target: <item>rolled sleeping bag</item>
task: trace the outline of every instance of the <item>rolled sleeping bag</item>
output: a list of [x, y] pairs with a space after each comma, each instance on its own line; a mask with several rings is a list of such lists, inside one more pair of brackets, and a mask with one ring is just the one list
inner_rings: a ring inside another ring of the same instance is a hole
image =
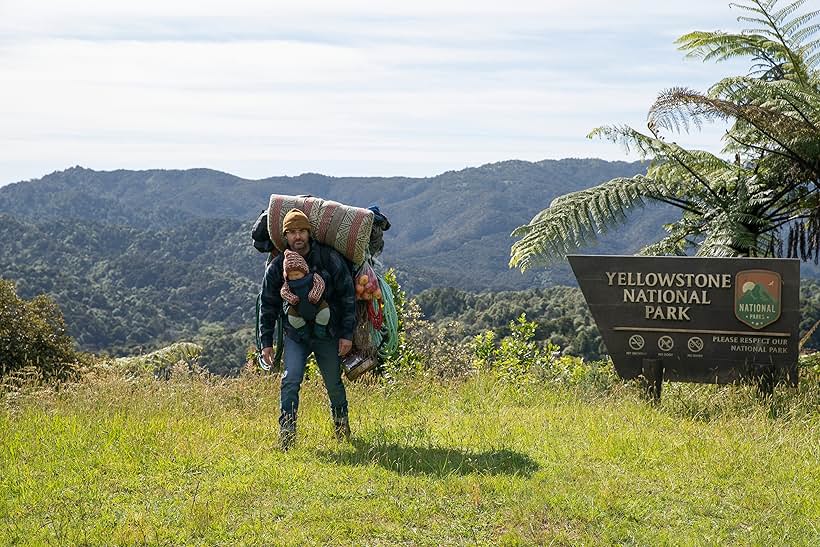
[[358, 266], [364, 262], [368, 248], [375, 215], [372, 210], [345, 205], [337, 202], [309, 196], [295, 196], [271, 194], [267, 217], [269, 235], [278, 253], [285, 250], [287, 242], [283, 234], [283, 220], [288, 211], [295, 208], [304, 212], [309, 220], [313, 237], [320, 242], [333, 247]]

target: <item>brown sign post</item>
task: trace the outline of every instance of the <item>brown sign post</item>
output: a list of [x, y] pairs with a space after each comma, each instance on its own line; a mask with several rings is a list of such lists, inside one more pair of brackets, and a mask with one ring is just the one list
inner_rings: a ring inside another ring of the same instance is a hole
[[655, 397], [660, 398], [660, 380], [726, 384], [749, 379], [763, 380], [762, 384], [785, 380], [795, 387], [798, 381], [799, 259], [777, 259], [571, 255], [569, 261], [619, 375], [625, 379], [646, 378]]

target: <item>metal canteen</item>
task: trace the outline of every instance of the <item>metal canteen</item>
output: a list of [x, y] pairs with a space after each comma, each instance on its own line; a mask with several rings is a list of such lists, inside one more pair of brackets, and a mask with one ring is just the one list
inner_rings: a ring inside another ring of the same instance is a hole
[[358, 379], [361, 375], [375, 367], [376, 363], [374, 359], [360, 355], [353, 355], [346, 358], [342, 361], [342, 367], [346, 377], [352, 381]]

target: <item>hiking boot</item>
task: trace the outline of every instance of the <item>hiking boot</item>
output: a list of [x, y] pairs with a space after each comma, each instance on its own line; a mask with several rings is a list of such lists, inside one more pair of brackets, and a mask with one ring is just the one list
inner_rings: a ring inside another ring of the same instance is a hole
[[294, 420], [286, 419], [282, 421], [280, 428], [280, 446], [283, 451], [287, 451], [295, 445], [296, 433], [296, 425]]
[[351, 431], [348, 416], [334, 418], [334, 430], [335, 436], [337, 441], [349, 441], [351, 436]]
[[286, 452], [291, 448], [292, 448], [295, 443], [296, 434], [295, 430], [290, 430], [282, 429], [280, 432], [280, 445], [282, 450]]

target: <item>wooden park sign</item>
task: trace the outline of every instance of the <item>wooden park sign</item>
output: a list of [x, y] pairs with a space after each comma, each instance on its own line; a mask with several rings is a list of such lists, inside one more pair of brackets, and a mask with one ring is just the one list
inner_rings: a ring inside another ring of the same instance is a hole
[[569, 261], [619, 376], [628, 380], [644, 375], [659, 398], [661, 380], [724, 384], [750, 379], [768, 379], [768, 383], [785, 380], [795, 387], [797, 382], [799, 303], [799, 259], [776, 259], [571, 255]]

